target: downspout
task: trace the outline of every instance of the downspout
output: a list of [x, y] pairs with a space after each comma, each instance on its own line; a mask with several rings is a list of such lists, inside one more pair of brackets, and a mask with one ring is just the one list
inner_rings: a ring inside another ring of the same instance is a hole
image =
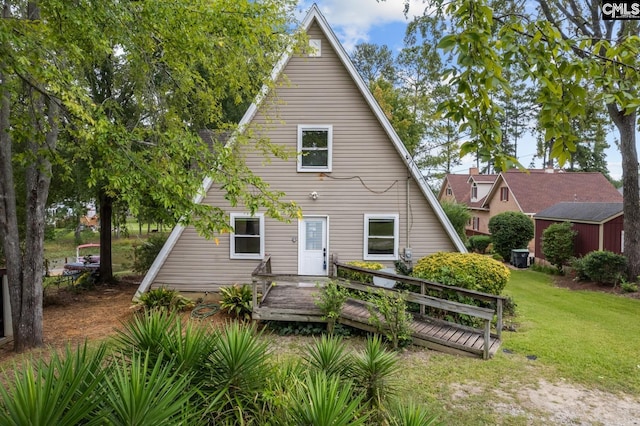
[[406, 244], [405, 248], [411, 248], [410, 239], [410, 186], [410, 182], [411, 176], [408, 176], [406, 182]]

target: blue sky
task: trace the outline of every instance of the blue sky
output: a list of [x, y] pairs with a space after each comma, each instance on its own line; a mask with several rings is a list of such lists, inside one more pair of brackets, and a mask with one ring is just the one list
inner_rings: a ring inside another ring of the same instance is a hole
[[[384, 1], [370, 0], [300, 0], [298, 4], [298, 12], [301, 20], [312, 3], [316, 3], [345, 48], [350, 54], [356, 45], [365, 42], [381, 45], [385, 44], [392, 50], [397, 52], [402, 48], [405, 29], [409, 20], [403, 13], [404, 0], [388, 0]], [[621, 179], [621, 161], [618, 149], [613, 145], [613, 141], [617, 136], [617, 131], [612, 129], [609, 139], [611, 147], [607, 151], [608, 168], [611, 176], [617, 179]], [[519, 143], [518, 152], [519, 160], [523, 165], [528, 166], [535, 153], [535, 143], [531, 137], [528, 141], [523, 140]], [[409, 12], [410, 17], [422, 13], [425, 7], [421, 0], [411, 0]], [[466, 173], [470, 167], [476, 165], [471, 161], [465, 161], [462, 165], [455, 168], [454, 173]]]

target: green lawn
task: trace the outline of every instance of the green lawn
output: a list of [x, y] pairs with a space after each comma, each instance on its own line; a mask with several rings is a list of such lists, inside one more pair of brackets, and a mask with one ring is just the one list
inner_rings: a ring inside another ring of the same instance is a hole
[[514, 321], [517, 332], [503, 332], [503, 343], [500, 351], [488, 361], [467, 357], [458, 357], [429, 351], [427, 357], [422, 349], [410, 348], [400, 355], [403, 370], [401, 391], [430, 407], [443, 423], [449, 425], [544, 425], [550, 422], [543, 412], [496, 411], [496, 407], [514, 405], [525, 389], [536, 389], [540, 382], [576, 384], [613, 393], [624, 392], [635, 396], [640, 393], [640, 300], [601, 293], [569, 290], [555, 287], [550, 276], [534, 271], [513, 271], [505, 293], [515, 299], [518, 314]]
[[620, 296], [588, 291], [578, 291], [555, 287], [548, 275], [532, 271], [513, 271], [505, 292], [514, 298], [518, 307], [517, 331], [504, 333], [503, 348], [520, 354], [535, 355], [538, 362], [555, 368], [562, 376], [587, 385], [594, 385], [602, 389], [640, 394], [640, 300]]
[[[119, 274], [123, 274], [130, 273], [134, 258], [134, 247], [143, 243], [147, 239], [146, 228], [144, 229], [142, 236], [138, 236], [138, 230], [137, 225], [129, 228], [129, 238], [112, 236], [112, 246], [113, 268], [114, 273]], [[54, 240], [45, 242], [45, 257], [50, 263], [50, 267], [54, 268], [63, 266], [65, 257], [69, 261], [74, 261], [76, 254], [76, 244], [73, 231], [61, 229], [56, 231], [56, 236]], [[99, 233], [90, 231], [83, 231], [81, 235], [81, 244], [92, 243], [99, 243]]]

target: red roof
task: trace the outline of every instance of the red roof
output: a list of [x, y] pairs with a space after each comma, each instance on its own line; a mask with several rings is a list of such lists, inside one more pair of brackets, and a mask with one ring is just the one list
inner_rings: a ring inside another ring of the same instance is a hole
[[505, 173], [501, 173], [489, 196], [494, 193], [505, 181], [523, 213], [537, 213], [560, 202], [622, 202], [623, 197], [613, 185], [600, 172], [566, 172], [560, 171], [550, 172], [542, 170], [530, 170], [529, 173], [516, 170], [510, 170]]

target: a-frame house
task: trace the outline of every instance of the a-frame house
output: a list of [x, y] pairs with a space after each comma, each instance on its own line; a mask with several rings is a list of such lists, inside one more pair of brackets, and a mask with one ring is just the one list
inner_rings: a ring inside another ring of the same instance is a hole
[[221, 207], [230, 213], [229, 219], [236, 232], [220, 235], [217, 244], [198, 235], [194, 228], [177, 226], [140, 285], [138, 293], [162, 286], [186, 292], [217, 291], [219, 287], [237, 283], [249, 283], [253, 271], [266, 254], [270, 254], [273, 273], [307, 276], [327, 276], [329, 255], [336, 254], [341, 261], [377, 261], [391, 268], [397, 260], [411, 261], [438, 251], [466, 251], [463, 244], [399, 138], [316, 5], [313, 5], [302, 23], [312, 49], [303, 54], [286, 53], [278, 63], [272, 75], [276, 84], [248, 109], [239, 128], [248, 128], [256, 138], [265, 137], [291, 151], [302, 154], [288, 160], [272, 159], [268, 165], [260, 154], [247, 152], [246, 160], [251, 169], [274, 189], [286, 193], [286, 199], [295, 200], [301, 208], [303, 217], [291, 223], [280, 222], [260, 212], [252, 217], [239, 207], [233, 209], [224, 198], [223, 189], [206, 180], [202, 202]]

